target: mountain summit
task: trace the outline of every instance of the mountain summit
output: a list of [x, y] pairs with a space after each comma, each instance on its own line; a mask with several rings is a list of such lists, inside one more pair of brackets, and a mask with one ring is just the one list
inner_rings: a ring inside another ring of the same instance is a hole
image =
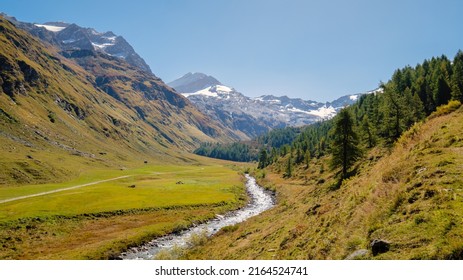
[[103, 32], [99, 32], [92, 28], [86, 28], [73, 24], [61, 22], [47, 22], [42, 24], [21, 22], [15, 18], [2, 13], [2, 16], [9, 20], [18, 27], [25, 30], [44, 41], [56, 46], [63, 51], [88, 50], [100, 52], [111, 56], [123, 59], [131, 65], [137, 67], [146, 72], [152, 73], [150, 68], [143, 59], [137, 54], [133, 48], [122, 36], [118, 36], [111, 31]]
[[190, 73], [192, 72], [186, 74], [180, 78], [168, 83], [168, 85], [174, 88], [179, 92], [184, 93], [193, 93], [204, 89], [212, 86], [223, 85], [218, 80], [211, 76], [201, 73]]

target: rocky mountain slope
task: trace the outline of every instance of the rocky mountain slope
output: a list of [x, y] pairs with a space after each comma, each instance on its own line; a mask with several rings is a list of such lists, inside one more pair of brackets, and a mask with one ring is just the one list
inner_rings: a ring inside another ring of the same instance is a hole
[[126, 165], [148, 159], [162, 162], [175, 161], [182, 150], [191, 150], [203, 141], [230, 140], [226, 129], [200, 112], [185, 98], [177, 93], [152, 74], [118, 57], [93, 49], [77, 49], [62, 51], [44, 43], [0, 17], [0, 155], [0, 184], [33, 183], [64, 179], [74, 176], [86, 168], [96, 168], [100, 166], [112, 166], [122, 168]]
[[43, 41], [50, 43], [55, 46], [64, 51], [79, 50], [92, 50], [112, 56], [124, 59], [127, 63], [151, 74], [151, 69], [141, 57], [137, 54], [133, 48], [122, 36], [118, 36], [111, 31], [105, 32], [99, 32], [92, 28], [86, 28], [73, 24], [61, 22], [49, 22], [41, 24], [35, 24], [18, 21], [16, 18], [3, 14], [1, 15], [20, 28], [39, 38]]
[[248, 97], [230, 87], [224, 85], [214, 78], [201, 73], [188, 73], [182, 77], [168, 84], [180, 92], [197, 106], [203, 112], [210, 116], [214, 119], [220, 121], [223, 125], [231, 128], [244, 134], [243, 141], [258, 136], [274, 128], [279, 128], [289, 126], [302, 126], [333, 117], [339, 109], [347, 105], [353, 104], [361, 94], [355, 94], [342, 97], [332, 102], [323, 103], [309, 100], [305, 100], [283, 96], [264, 95], [259, 97], [253, 98]]

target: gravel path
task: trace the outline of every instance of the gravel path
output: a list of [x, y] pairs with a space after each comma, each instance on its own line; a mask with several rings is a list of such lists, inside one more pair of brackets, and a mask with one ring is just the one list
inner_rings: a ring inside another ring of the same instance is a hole
[[46, 195], [64, 191], [76, 189], [88, 186], [94, 185], [105, 182], [113, 181], [133, 176], [134, 175], [124, 175], [126, 176], [122, 176], [114, 178], [102, 180], [84, 184], [58, 189], [50, 191], [43, 192], [29, 195], [12, 198], [7, 199], [3, 200], [0, 200], [0, 204], [29, 198]]

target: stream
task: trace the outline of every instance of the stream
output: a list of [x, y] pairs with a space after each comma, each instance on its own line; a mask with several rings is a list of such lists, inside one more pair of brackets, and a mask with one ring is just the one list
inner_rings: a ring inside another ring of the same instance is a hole
[[190, 246], [188, 241], [190, 240], [193, 235], [201, 234], [205, 234], [209, 237], [215, 234], [222, 228], [226, 226], [230, 226], [242, 222], [271, 208], [275, 205], [274, 198], [270, 193], [266, 191], [260, 186], [256, 182], [255, 178], [245, 173], [246, 179], [246, 186], [247, 192], [250, 198], [250, 202], [244, 207], [235, 211], [231, 211], [224, 215], [217, 215], [216, 218], [202, 224], [196, 225], [177, 234], [171, 234], [154, 239], [142, 246], [131, 248], [126, 252], [122, 253], [119, 257], [123, 259], [152, 259], [162, 250], [168, 250], [174, 247], [186, 248]]

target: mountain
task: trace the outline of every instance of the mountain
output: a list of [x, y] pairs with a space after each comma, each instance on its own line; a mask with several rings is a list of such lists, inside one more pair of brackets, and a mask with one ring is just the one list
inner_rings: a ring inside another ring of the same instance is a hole
[[211, 76], [206, 75], [202, 73], [190, 73], [192, 72], [186, 74], [180, 78], [167, 84], [174, 88], [179, 92], [190, 93], [199, 91], [208, 87], [213, 86], [222, 85], [218, 80]]
[[347, 105], [353, 104], [361, 94], [356, 94], [344, 96], [334, 101], [325, 103], [297, 98], [292, 98], [285, 96], [264, 95], [256, 98], [247, 97], [233, 88], [224, 85], [214, 78], [202, 73], [188, 73], [182, 77], [168, 84], [180, 92], [191, 101], [203, 112], [222, 123], [223, 125], [231, 128], [235, 131], [244, 133], [243, 141], [260, 135], [274, 128], [279, 128], [289, 126], [301, 126], [310, 124], [324, 119], [328, 119], [334, 116], [338, 110]]
[[87, 28], [81, 27], [75, 24], [71, 24], [62, 22], [49, 22], [41, 24], [35, 24], [18, 21], [16, 18], [3, 14], [1, 15], [13, 23], [18, 27], [25, 30], [44, 41], [50, 43], [55, 46], [64, 51], [77, 50], [92, 50], [123, 59], [131, 65], [139, 68], [146, 72], [151, 73], [151, 69], [141, 57], [137, 54], [133, 48], [122, 36], [118, 36], [111, 31], [105, 32], [99, 32], [92, 28]]
[[154, 75], [120, 58], [93, 48], [61, 51], [22, 30], [0, 16], [0, 138], [0, 184], [36, 183], [65, 180], [78, 175], [82, 170], [112, 167], [121, 168], [145, 160], [164, 162], [189, 161], [183, 156], [179, 156], [183, 151], [195, 149], [203, 141], [229, 141], [234, 136], [231, 132], [196, 109], [189, 100], [178, 94]]

